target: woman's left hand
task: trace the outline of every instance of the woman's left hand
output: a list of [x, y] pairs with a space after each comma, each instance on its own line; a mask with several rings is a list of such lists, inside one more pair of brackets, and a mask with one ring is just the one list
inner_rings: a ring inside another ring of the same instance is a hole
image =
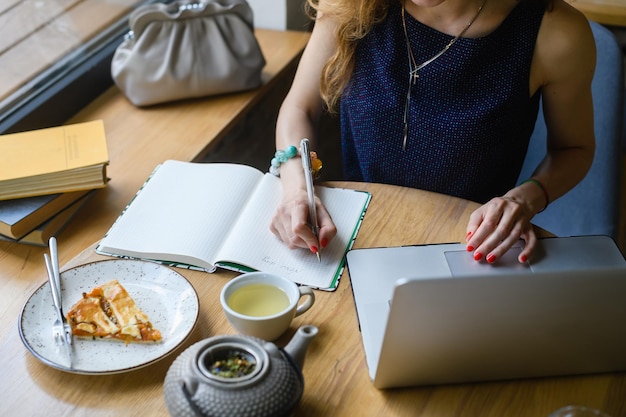
[[468, 252], [473, 252], [473, 257], [477, 262], [484, 258], [489, 263], [494, 263], [504, 255], [520, 238], [525, 241], [525, 245], [518, 257], [519, 262], [526, 262], [532, 253], [536, 245], [537, 239], [531, 220], [535, 213], [524, 202], [508, 196], [494, 198], [473, 212], [468, 222], [466, 239]]

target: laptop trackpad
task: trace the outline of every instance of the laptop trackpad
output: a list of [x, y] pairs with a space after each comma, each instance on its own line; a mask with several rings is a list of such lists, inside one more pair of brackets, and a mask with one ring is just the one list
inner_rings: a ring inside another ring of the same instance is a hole
[[517, 259], [522, 249], [521, 245], [516, 245], [506, 252], [504, 256], [492, 264], [487, 263], [484, 259], [478, 262], [474, 260], [470, 253], [464, 250], [456, 251], [446, 251], [444, 254], [453, 277], [477, 275], [502, 274], [503, 271], [519, 272], [530, 271], [530, 267], [528, 263], [520, 263]]

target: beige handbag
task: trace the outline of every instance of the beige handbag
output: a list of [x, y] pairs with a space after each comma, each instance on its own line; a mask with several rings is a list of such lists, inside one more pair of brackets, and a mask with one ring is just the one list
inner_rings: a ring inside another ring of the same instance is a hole
[[261, 73], [265, 60], [254, 34], [252, 11], [246, 0], [204, 0], [197, 2], [174, 2], [170, 4], [152, 4], [139, 7], [129, 17], [130, 32], [116, 50], [111, 65], [111, 72], [114, 82], [135, 106], [144, 106], [178, 100], [240, 91], [258, 87], [261, 83]]

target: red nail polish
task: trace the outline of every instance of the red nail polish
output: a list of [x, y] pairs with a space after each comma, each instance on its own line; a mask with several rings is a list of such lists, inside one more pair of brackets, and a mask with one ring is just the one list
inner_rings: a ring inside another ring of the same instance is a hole
[[320, 241], [320, 244], [322, 248], [326, 248], [326, 247], [328, 244], [328, 239], [324, 238]]
[[486, 259], [488, 263], [492, 263], [496, 260], [496, 256], [492, 254], [490, 254]]
[[467, 247], [467, 251], [469, 252], [473, 252], [475, 248], [473, 246], [469, 245]]
[[474, 254], [474, 258], [477, 262], [478, 261], [483, 257], [482, 253], [478, 252]]
[[525, 262], [527, 261], [527, 257], [526, 255], [522, 255], [520, 259], [522, 261], [520, 262]]
[[318, 248], [315, 246], [311, 246], [310, 249], [312, 253], [317, 254], [318, 252]]

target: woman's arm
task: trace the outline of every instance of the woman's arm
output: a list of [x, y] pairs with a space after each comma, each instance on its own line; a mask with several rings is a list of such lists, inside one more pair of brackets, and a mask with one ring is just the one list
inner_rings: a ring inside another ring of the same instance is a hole
[[484, 257], [491, 262], [499, 258], [521, 237], [527, 242], [518, 259], [523, 262], [531, 255], [536, 243], [536, 238], [530, 222], [533, 216], [548, 204], [563, 195], [584, 178], [592, 163], [595, 150], [591, 86], [596, 60], [595, 42], [587, 20], [582, 14], [561, 0], [556, 0], [552, 11], [546, 13], [539, 32], [531, 70], [530, 88], [531, 94], [541, 88], [544, 113], [547, 129], [547, 144], [546, 155], [531, 177], [537, 182], [527, 182], [511, 190], [501, 197], [492, 200], [473, 214], [468, 225], [468, 250], [473, 251], [476, 259]]
[[[293, 83], [279, 111], [276, 130], [276, 148], [282, 150], [292, 145], [298, 148], [302, 138], [310, 138], [312, 151], [316, 149], [317, 137], [317, 125], [324, 106], [320, 95], [320, 79], [324, 65], [332, 54], [335, 47], [335, 27], [331, 18], [324, 16], [318, 16], [309, 41], [302, 55]], [[318, 242], [308, 225], [308, 203], [302, 165], [300, 158], [293, 158], [280, 166], [281, 183], [283, 188], [281, 201], [272, 221], [271, 231], [291, 248], [301, 247], [308, 248], [315, 252], [326, 246], [336, 233], [336, 229], [328, 213], [319, 200], [317, 200], [318, 223], [320, 228]]]

